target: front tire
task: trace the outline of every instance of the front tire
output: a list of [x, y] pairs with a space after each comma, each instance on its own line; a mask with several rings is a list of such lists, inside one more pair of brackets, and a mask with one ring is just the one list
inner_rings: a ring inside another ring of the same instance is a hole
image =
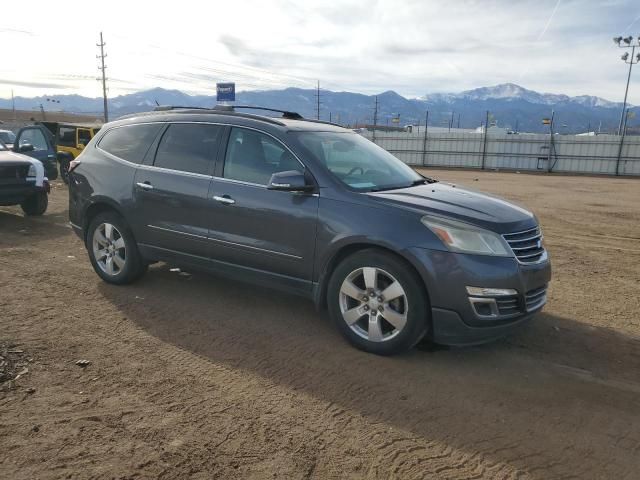
[[126, 222], [117, 213], [106, 212], [98, 215], [89, 223], [88, 234], [86, 243], [91, 263], [95, 271], [105, 282], [119, 285], [131, 283], [141, 277], [146, 271], [148, 266], [143, 261], [140, 255], [134, 238]]
[[25, 200], [21, 203], [21, 207], [26, 216], [39, 216], [43, 215], [46, 211], [48, 206], [48, 195], [46, 191], [41, 191], [34, 194]]
[[382, 355], [392, 355], [408, 351], [422, 339], [428, 331], [430, 320], [428, 299], [419, 276], [405, 261], [391, 254], [374, 249], [368, 249], [356, 253], [343, 260], [335, 269], [329, 281], [327, 295], [329, 313], [342, 334], [353, 346], [367, 352]]

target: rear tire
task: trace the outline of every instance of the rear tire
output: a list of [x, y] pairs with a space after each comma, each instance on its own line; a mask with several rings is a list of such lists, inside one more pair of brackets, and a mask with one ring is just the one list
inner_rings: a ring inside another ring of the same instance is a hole
[[48, 205], [48, 195], [46, 191], [41, 191], [34, 194], [25, 200], [21, 203], [21, 207], [26, 216], [38, 216], [42, 215], [46, 212]]
[[70, 161], [67, 159], [63, 159], [59, 161], [59, 168], [60, 176], [64, 183], [68, 185], [69, 181], [69, 169]]
[[141, 258], [137, 245], [129, 227], [124, 219], [114, 212], [104, 212], [96, 216], [89, 224], [86, 244], [90, 260], [94, 270], [105, 282], [118, 285], [128, 284], [134, 282], [147, 272], [148, 266]]
[[392, 355], [408, 351], [413, 347], [427, 334], [430, 324], [429, 303], [422, 282], [416, 272], [402, 259], [394, 255], [375, 249], [367, 249], [353, 254], [343, 260], [336, 268], [332, 274], [328, 284], [327, 294], [328, 310], [333, 320], [342, 334], [353, 346], [364, 351], [380, 355]]

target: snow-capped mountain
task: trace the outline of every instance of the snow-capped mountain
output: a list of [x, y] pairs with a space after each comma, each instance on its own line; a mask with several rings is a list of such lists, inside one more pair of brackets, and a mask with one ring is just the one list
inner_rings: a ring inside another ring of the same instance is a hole
[[493, 86], [474, 89], [465, 91], [459, 93], [441, 94], [443, 93], [425, 95], [422, 99], [427, 102], [450, 102], [461, 100], [483, 101], [496, 99], [509, 100], [523, 100], [532, 104], [545, 105], [553, 105], [570, 102], [589, 107], [618, 108], [622, 106], [617, 103], [608, 101], [599, 97], [585, 95], [581, 96], [571, 97], [561, 94], [541, 93], [527, 89], [516, 84], [510, 83], [506, 83]]
[[[484, 121], [488, 110], [498, 125], [530, 132], [548, 131], [541, 119], [550, 116], [551, 110], [555, 111], [557, 123], [566, 132], [580, 132], [601, 127], [603, 132], [615, 130], [620, 117], [621, 104], [590, 96], [570, 97], [566, 95], [535, 92], [511, 83], [448, 94], [443, 93], [431, 94], [421, 98], [406, 98], [393, 91], [388, 91], [375, 95], [322, 90], [321, 119], [335, 121], [346, 125], [373, 123], [374, 96], [378, 98], [378, 111], [377, 120], [380, 125], [394, 125], [393, 118], [400, 117], [400, 125], [424, 123], [425, 113], [429, 110], [429, 124], [435, 126], [448, 125], [453, 118], [453, 127], [474, 128]], [[120, 96], [109, 99], [111, 118], [130, 113], [150, 110], [158, 104], [180, 106], [211, 107], [216, 104], [215, 95], [205, 95], [193, 96], [177, 90], [153, 89]], [[252, 91], [237, 92], [237, 104], [248, 104], [296, 111], [306, 117], [316, 118], [316, 91], [312, 89], [287, 88], [280, 90]], [[41, 103], [47, 108], [46, 98], [53, 98], [61, 102], [55, 106], [66, 111], [99, 115], [102, 109], [102, 99], [81, 97], [77, 95], [57, 95], [31, 98], [15, 97], [15, 104], [17, 109], [38, 111]], [[11, 108], [11, 100], [0, 98], [0, 108]]]

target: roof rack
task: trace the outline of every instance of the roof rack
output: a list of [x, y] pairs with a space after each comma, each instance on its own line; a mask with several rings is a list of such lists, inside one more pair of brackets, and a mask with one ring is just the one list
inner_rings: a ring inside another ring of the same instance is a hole
[[182, 109], [185, 110], [211, 110], [210, 108], [206, 107], [183, 106], [165, 105], [157, 105], [159, 106], [154, 107], [153, 111], [166, 111]]
[[[162, 112], [169, 113], [173, 111], [180, 111], [180, 113], [195, 113], [200, 112], [217, 113], [255, 119], [284, 126], [285, 124], [279, 121], [278, 118], [293, 120], [303, 120], [301, 121], [330, 125], [339, 127], [343, 127], [336, 123], [306, 118], [296, 112], [266, 107], [247, 105], [231, 105], [217, 104], [213, 108], [205, 107], [177, 106], [169, 105], [161, 105], [154, 107], [153, 111], [126, 115], [119, 118], [124, 119], [139, 116], [151, 115], [155, 113]], [[270, 117], [234, 111], [238, 109], [260, 110], [264, 111], [281, 113], [282, 117]]]
[[230, 106], [224, 105], [216, 105], [215, 109], [230, 109], [230, 111], [234, 111], [236, 109], [249, 109], [267, 111], [273, 112], [282, 113], [282, 118], [297, 120], [304, 120], [304, 117], [296, 112], [289, 111], [265, 107], [245, 105], [234, 105]]
[[282, 113], [282, 118], [300, 120], [305, 118], [296, 112], [294, 112], [266, 107], [246, 105], [224, 105], [218, 104], [212, 108], [204, 107], [193, 107], [166, 105], [154, 107], [154, 111], [188, 110], [210, 110], [226, 112], [235, 112], [236, 109], [247, 109], [258, 110]]

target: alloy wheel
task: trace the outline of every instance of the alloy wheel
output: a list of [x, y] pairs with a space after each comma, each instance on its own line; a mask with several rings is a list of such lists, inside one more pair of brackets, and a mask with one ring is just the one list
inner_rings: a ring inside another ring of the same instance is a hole
[[102, 271], [108, 275], [113, 276], [118, 275], [124, 268], [126, 264], [126, 250], [125, 241], [122, 235], [116, 227], [109, 223], [100, 223], [94, 231], [93, 240], [93, 253], [97, 264]]
[[344, 280], [340, 288], [339, 299], [342, 316], [347, 325], [359, 336], [371, 342], [385, 342], [397, 336], [403, 329], [407, 323], [408, 303], [405, 291], [400, 282], [389, 273], [379, 268], [373, 267], [361, 267], [351, 272]]

